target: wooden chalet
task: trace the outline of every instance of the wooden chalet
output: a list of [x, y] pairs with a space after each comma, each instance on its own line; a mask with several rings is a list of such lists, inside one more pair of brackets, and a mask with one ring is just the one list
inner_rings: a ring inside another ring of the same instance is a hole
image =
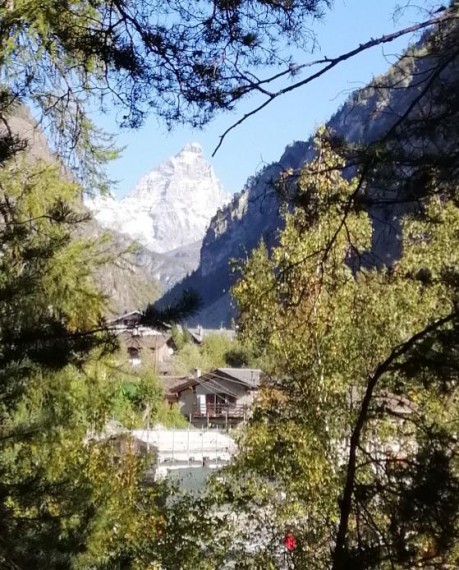
[[218, 368], [202, 375], [198, 373], [193, 377], [170, 389], [167, 400], [177, 402], [182, 414], [189, 418], [190, 423], [198, 427], [215, 425], [226, 426], [234, 426], [244, 421], [248, 418], [255, 396], [260, 384], [261, 370], [257, 369], [229, 368]]

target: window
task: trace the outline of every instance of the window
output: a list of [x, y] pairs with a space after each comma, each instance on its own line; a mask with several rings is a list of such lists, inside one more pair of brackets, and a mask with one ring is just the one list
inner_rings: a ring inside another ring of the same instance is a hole
[[140, 353], [140, 349], [139, 349], [135, 347], [128, 347], [129, 360], [131, 365], [134, 366], [138, 366], [141, 364]]

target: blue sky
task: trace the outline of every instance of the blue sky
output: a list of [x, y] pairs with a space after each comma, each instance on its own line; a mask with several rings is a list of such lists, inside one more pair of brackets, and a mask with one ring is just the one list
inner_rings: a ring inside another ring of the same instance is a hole
[[[118, 197], [125, 195], [134, 185], [138, 179], [167, 157], [178, 153], [187, 142], [196, 141], [203, 146], [205, 154], [228, 193], [240, 191], [248, 177], [266, 164], [279, 159], [286, 145], [295, 140], [306, 140], [316, 127], [329, 117], [352, 90], [363, 86], [371, 80], [373, 76], [384, 72], [406, 46], [410, 38], [406, 37], [384, 47], [377, 47], [341, 65], [318, 80], [281, 98], [231, 132], [213, 159], [211, 155], [219, 140], [219, 136], [233, 123], [256, 104], [256, 98], [247, 99], [232, 112], [221, 114], [201, 131], [181, 126], [170, 132], [152, 115], [142, 128], [137, 130], [117, 129], [115, 115], [111, 113], [96, 118], [97, 123], [110, 132], [117, 133], [117, 144], [125, 148], [120, 158], [109, 165], [108, 174], [117, 183], [113, 190]], [[321, 55], [332, 57], [351, 49], [371, 38], [386, 34], [419, 21], [422, 17], [417, 8], [409, 8], [400, 16], [396, 10], [399, 3], [394, 0], [335, 0], [334, 9], [320, 22], [315, 23], [319, 46], [314, 54], [298, 55], [298, 62], [315, 59]], [[428, 1], [423, 6], [433, 3]]]

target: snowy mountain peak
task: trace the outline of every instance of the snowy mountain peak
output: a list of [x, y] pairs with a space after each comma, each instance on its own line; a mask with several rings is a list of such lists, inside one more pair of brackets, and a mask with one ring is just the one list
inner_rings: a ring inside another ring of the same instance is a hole
[[204, 154], [202, 146], [198, 143], [196, 142], [188, 142], [184, 147], [177, 156], [178, 156], [184, 153], [189, 153]]
[[201, 145], [191, 141], [178, 154], [161, 163], [140, 179], [134, 188], [120, 201], [109, 197], [97, 198], [88, 203], [96, 219], [103, 226], [126, 235], [139, 242], [152, 251], [164, 253], [203, 239], [206, 230], [214, 214], [228, 199], [210, 164], [206, 160]]

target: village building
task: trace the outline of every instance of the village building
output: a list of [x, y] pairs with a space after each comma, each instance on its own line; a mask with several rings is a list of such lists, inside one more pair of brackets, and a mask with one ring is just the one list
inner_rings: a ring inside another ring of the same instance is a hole
[[[138, 311], [131, 311], [112, 319], [108, 324], [118, 337], [121, 349], [127, 364], [135, 368], [140, 367], [144, 370], [151, 370], [157, 374], [164, 389], [166, 401], [171, 405], [177, 404], [181, 412], [189, 421], [190, 425], [198, 428], [219, 427], [225, 429], [236, 426], [248, 419], [260, 382], [261, 371], [257, 369], [243, 368], [218, 368], [203, 374], [197, 369], [193, 377], [173, 376], [169, 374], [173, 369], [173, 356], [177, 349], [174, 339], [169, 331], [159, 331], [142, 324], [142, 313]], [[186, 330], [192, 343], [200, 344], [211, 335], [224, 335], [231, 340], [236, 337], [236, 331], [228, 329], [205, 329], [199, 327]]]
[[[174, 339], [169, 330], [158, 331], [152, 327], [142, 324], [142, 311], [134, 310], [123, 314], [112, 319], [108, 322], [109, 327], [118, 337], [120, 345], [129, 364], [134, 367], [142, 366], [152, 369], [159, 374], [169, 374], [173, 355], [177, 349]], [[199, 345], [208, 337], [214, 335], [223, 335], [231, 341], [236, 337], [236, 331], [231, 329], [207, 329], [200, 327], [185, 329], [191, 341]]]
[[197, 427], [212, 426], [232, 427], [248, 419], [255, 397], [260, 385], [261, 370], [244, 368], [218, 368], [204, 374], [197, 371], [194, 377], [170, 389], [167, 400], [177, 402], [182, 414], [188, 418], [191, 424]]
[[170, 333], [166, 331], [159, 331], [151, 327], [147, 326], [141, 324], [142, 314], [140, 311], [131, 311], [113, 319], [108, 323], [110, 327], [115, 333], [120, 341], [120, 345], [130, 365], [134, 367], [145, 366], [159, 373], [167, 370], [168, 366], [175, 349], [175, 345]]

